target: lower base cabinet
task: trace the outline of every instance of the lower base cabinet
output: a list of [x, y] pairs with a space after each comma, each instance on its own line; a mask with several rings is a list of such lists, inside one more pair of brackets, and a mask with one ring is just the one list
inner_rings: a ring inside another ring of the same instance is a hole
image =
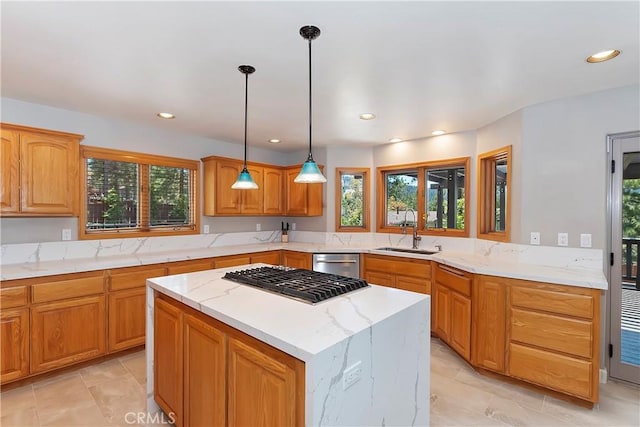
[[154, 320], [154, 362], [155, 400], [164, 412], [171, 416], [177, 426], [219, 425], [238, 426], [285, 426], [304, 425], [304, 363], [295, 358], [167, 297], [157, 295], [155, 299]]
[[105, 297], [101, 295], [38, 305], [31, 307], [31, 340], [30, 369], [31, 373], [41, 372], [89, 359], [105, 354], [106, 350]]
[[110, 293], [108, 297], [108, 321], [109, 319], [108, 348], [109, 352], [113, 352], [140, 345], [145, 344], [146, 292], [146, 288], [140, 288]]
[[29, 373], [28, 355], [29, 345], [29, 310], [26, 308], [3, 311], [0, 315], [0, 341], [1, 345], [0, 368], [0, 378], [2, 383], [14, 380], [23, 377]]

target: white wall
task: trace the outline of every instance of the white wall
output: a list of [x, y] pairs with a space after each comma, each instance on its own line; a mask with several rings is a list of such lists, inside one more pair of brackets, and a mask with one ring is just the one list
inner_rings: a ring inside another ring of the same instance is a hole
[[[2, 122], [63, 131], [85, 135], [82, 145], [118, 149], [198, 160], [203, 157], [215, 155], [237, 158], [243, 158], [243, 146], [194, 135], [177, 132], [168, 128], [172, 124], [163, 122], [157, 127], [151, 127], [129, 122], [99, 117], [88, 114], [55, 108], [6, 98], [1, 98]], [[78, 218], [0, 218], [0, 232], [3, 244], [10, 243], [42, 242], [61, 240], [61, 228], [71, 228], [73, 239], [77, 239], [78, 230]], [[256, 223], [260, 222], [263, 230], [275, 230], [280, 228], [281, 217], [226, 218], [220, 217], [201, 217], [201, 225], [209, 224], [212, 232], [256, 231]], [[282, 165], [288, 164], [288, 157], [279, 152], [249, 146], [249, 160]], [[240, 126], [238, 131], [243, 132]]]
[[603, 249], [607, 247], [606, 201], [607, 155], [606, 138], [608, 134], [640, 130], [640, 86], [630, 86], [557, 100], [525, 108], [523, 112], [522, 151], [521, 157], [522, 177], [522, 201], [520, 209], [521, 231], [512, 237], [515, 243], [529, 243], [529, 232], [540, 231], [542, 245], [557, 245], [557, 232], [569, 232], [569, 246], [579, 247], [579, 233], [591, 233], [593, 247]]

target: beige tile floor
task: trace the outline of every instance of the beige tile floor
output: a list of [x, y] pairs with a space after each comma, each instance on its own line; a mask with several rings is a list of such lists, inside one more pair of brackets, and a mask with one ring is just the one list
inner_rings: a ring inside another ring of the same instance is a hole
[[[612, 426], [640, 426], [640, 388], [612, 382], [601, 385], [599, 408], [590, 410], [517, 386], [479, 375], [437, 339], [432, 339], [431, 392], [431, 426]], [[128, 413], [145, 412], [145, 353], [138, 352], [38, 381], [0, 394], [0, 426], [124, 426], [138, 425]], [[148, 425], [162, 425], [162, 420], [156, 417], [156, 422]]]

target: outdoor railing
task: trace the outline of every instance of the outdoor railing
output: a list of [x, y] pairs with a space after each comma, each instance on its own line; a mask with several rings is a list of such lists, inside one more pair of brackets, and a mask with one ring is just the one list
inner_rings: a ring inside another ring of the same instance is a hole
[[635, 289], [640, 291], [640, 274], [638, 274], [638, 268], [640, 249], [640, 239], [636, 238], [623, 238], [623, 251], [622, 255], [624, 262], [623, 261], [622, 276], [623, 282], [629, 282], [633, 284], [635, 281]]

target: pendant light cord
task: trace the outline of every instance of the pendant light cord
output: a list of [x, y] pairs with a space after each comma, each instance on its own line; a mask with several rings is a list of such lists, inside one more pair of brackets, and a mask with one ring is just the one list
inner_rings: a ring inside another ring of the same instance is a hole
[[309, 148], [308, 161], [313, 161], [312, 152], [312, 84], [311, 49], [311, 44], [312, 40], [309, 37], [309, 62], [308, 60], [309, 66]]
[[244, 162], [243, 169], [246, 170], [247, 168], [247, 120], [248, 98], [248, 74], [249, 73], [245, 74], [245, 106], [244, 129]]

